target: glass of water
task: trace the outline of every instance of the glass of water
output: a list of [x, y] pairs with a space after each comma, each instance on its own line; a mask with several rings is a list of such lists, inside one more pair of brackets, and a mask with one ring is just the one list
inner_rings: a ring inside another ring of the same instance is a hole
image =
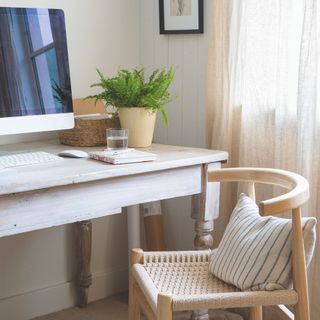
[[117, 129], [109, 128], [111, 129], [107, 129], [106, 133], [107, 139], [107, 150], [123, 150], [128, 148], [128, 129]]

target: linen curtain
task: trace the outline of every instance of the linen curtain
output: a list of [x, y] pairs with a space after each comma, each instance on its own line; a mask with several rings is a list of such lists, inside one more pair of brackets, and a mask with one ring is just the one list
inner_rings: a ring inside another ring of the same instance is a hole
[[[303, 209], [303, 214], [320, 218], [320, 96], [320, 3], [316, 0], [293, 1], [289, 0], [265, 0], [261, 1], [251, 0], [218, 0], [213, 3], [211, 22], [212, 39], [209, 50], [208, 104], [208, 140], [211, 148], [229, 151], [230, 157], [229, 166], [249, 166], [281, 168], [294, 171], [303, 175], [309, 180], [311, 195], [310, 201]], [[308, 271], [310, 279], [309, 284], [311, 312], [311, 320], [318, 319], [320, 312], [320, 245], [317, 239], [315, 255]], [[236, 197], [236, 190], [228, 188], [228, 195], [221, 200], [223, 210], [215, 230], [219, 238], [226, 224]], [[258, 190], [258, 197], [272, 196], [273, 189], [265, 191]], [[320, 222], [316, 230], [320, 236]]]

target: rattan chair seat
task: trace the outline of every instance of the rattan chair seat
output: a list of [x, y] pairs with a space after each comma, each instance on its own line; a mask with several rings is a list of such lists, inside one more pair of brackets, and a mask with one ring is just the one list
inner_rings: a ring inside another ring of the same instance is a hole
[[144, 258], [144, 264], [136, 264], [132, 266], [133, 275], [140, 287], [154, 312], [156, 313], [157, 307], [157, 297], [160, 292], [172, 295], [173, 301], [173, 311], [200, 309], [211, 309], [239, 307], [249, 307], [257, 305], [276, 305], [280, 304], [293, 305], [297, 303], [298, 299], [297, 293], [293, 290], [288, 290], [244, 292], [214, 277], [208, 270], [208, 262], [210, 250], [203, 251], [155, 252], [146, 252]]

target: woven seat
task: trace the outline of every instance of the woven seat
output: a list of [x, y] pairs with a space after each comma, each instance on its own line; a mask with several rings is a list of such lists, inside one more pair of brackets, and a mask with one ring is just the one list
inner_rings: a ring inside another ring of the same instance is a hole
[[144, 264], [134, 264], [132, 271], [134, 277], [149, 303], [155, 314], [157, 309], [157, 298], [159, 293], [166, 293], [172, 295], [173, 311], [200, 309], [211, 309], [237, 307], [249, 307], [257, 305], [270, 305], [279, 304], [294, 305], [298, 300], [297, 293], [293, 290], [278, 290], [275, 292], [266, 291], [248, 292], [242, 292], [234, 286], [225, 283], [214, 277], [208, 270], [208, 261], [210, 250], [205, 251], [165, 252], [146, 252], [144, 256]]
[[[149, 320], [173, 320], [173, 311], [196, 310], [194, 319], [208, 319], [206, 313], [207, 309], [249, 307], [250, 320], [263, 320], [262, 306], [271, 306], [279, 319], [310, 320], [305, 255], [301, 218], [301, 206], [309, 199], [309, 191], [308, 182], [302, 177], [294, 173], [282, 170], [259, 168], [231, 168], [208, 171], [208, 182], [246, 182], [246, 192], [251, 199], [255, 201], [255, 183], [272, 184], [289, 190], [288, 192], [277, 197], [262, 201], [259, 205], [261, 215], [276, 215], [290, 210], [292, 214], [292, 264], [293, 290], [257, 291], [243, 291], [216, 278], [208, 270], [210, 250], [169, 252], [144, 252], [140, 249], [133, 249], [131, 255], [131, 261], [129, 305], [129, 320], [139, 320], [141, 313], [145, 314]], [[285, 306], [294, 305], [294, 314]]]

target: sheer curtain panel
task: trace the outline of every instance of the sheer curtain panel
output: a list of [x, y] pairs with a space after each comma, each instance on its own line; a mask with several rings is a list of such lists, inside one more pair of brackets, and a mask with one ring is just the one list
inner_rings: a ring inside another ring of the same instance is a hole
[[[285, 0], [280, 1], [276, 0], [216, 0], [213, 6], [211, 25], [213, 35], [209, 51], [208, 108], [208, 140], [211, 148], [228, 150], [230, 154], [229, 166], [249, 166], [281, 168], [294, 171], [303, 175], [310, 181], [311, 197], [308, 207], [304, 207], [304, 215], [316, 216], [320, 221], [320, 96], [320, 4], [318, 0], [303, 0], [299, 1]], [[315, 255], [309, 270], [309, 284], [311, 312], [312, 320], [319, 320], [320, 308], [320, 247], [318, 239]], [[227, 208], [222, 213], [218, 225], [224, 227], [232, 208], [231, 203], [235, 201], [235, 190], [229, 190], [229, 199], [222, 199]]]

